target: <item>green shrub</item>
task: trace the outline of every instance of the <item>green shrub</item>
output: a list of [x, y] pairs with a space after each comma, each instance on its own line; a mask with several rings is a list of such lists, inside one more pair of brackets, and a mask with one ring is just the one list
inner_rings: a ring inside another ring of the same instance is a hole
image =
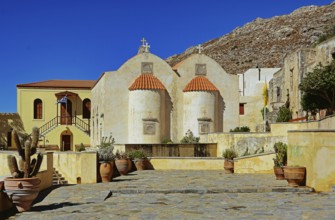
[[169, 138], [164, 138], [166, 139], [163, 139], [161, 143], [164, 144], [170, 144], [174, 142]]
[[200, 139], [200, 137], [196, 137], [194, 136], [192, 131], [189, 129], [186, 133], [184, 137], [182, 138], [180, 142], [183, 143], [198, 143]]
[[250, 132], [250, 128], [247, 126], [240, 126], [242, 127], [237, 127], [233, 129], [230, 130], [230, 132]]
[[142, 150], [135, 150], [130, 152], [129, 151], [128, 156], [132, 159], [146, 158], [147, 156], [147, 154]]
[[277, 117], [276, 122], [287, 122], [292, 119], [292, 111], [284, 105], [280, 107], [278, 113], [277, 112]]
[[114, 151], [114, 145], [113, 145], [115, 142], [114, 137], [113, 139], [112, 134], [109, 138], [107, 137], [103, 137], [102, 136], [100, 145], [97, 145], [98, 149], [97, 154], [98, 152], [98, 160], [101, 162], [107, 162], [111, 161], [115, 159], [115, 155], [113, 151]]
[[75, 150], [79, 152], [84, 151], [86, 150], [84, 144], [82, 143], [81, 142], [80, 146]]
[[280, 142], [276, 142], [274, 145], [275, 154], [276, 158], [272, 159], [274, 160], [274, 166], [278, 167], [282, 167], [287, 165], [287, 144]]
[[128, 153], [127, 155], [124, 151], [120, 151], [118, 149], [115, 154], [116, 159], [127, 159], [128, 157]]
[[238, 156], [237, 152], [233, 149], [225, 149], [227, 150], [223, 151], [223, 155], [222, 153], [223, 158], [227, 159], [232, 160], [237, 157], [238, 157]]

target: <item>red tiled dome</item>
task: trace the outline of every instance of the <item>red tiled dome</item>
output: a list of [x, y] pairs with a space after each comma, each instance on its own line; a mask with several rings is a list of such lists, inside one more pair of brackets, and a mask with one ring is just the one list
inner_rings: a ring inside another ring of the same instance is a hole
[[218, 90], [213, 83], [209, 81], [206, 77], [202, 76], [198, 76], [194, 78], [193, 78], [186, 86], [183, 90], [183, 92], [200, 91], [218, 91]]
[[163, 84], [159, 81], [159, 79], [152, 74], [142, 74], [138, 77], [137, 77], [133, 83], [129, 88], [129, 90], [166, 90], [166, 89]]

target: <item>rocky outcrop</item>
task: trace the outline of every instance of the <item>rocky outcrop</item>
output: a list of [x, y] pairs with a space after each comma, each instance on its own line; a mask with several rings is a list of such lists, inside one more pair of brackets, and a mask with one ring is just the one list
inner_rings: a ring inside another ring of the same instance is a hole
[[[257, 65], [261, 67], [281, 67], [286, 54], [292, 52], [297, 49], [305, 47], [309, 47], [316, 43], [318, 39], [330, 29], [335, 27], [335, 1], [329, 5], [323, 6], [309, 6], [298, 9], [287, 15], [277, 16], [267, 19], [258, 18], [251, 22], [246, 24], [242, 27], [237, 28], [230, 33], [216, 39], [211, 40], [202, 44], [203, 48], [202, 52], [217, 61], [227, 72], [232, 74], [243, 73], [248, 69]], [[191, 55], [192, 54], [198, 52], [195, 46], [186, 50], [184, 53], [167, 58], [167, 62], [172, 66]]]

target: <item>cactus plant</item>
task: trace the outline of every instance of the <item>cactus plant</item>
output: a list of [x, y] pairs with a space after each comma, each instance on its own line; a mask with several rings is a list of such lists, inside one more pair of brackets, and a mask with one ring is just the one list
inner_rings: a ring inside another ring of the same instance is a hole
[[39, 129], [35, 126], [32, 131], [31, 137], [28, 137], [24, 142], [24, 148], [22, 145], [19, 138], [18, 134], [16, 130], [13, 131], [14, 140], [16, 144], [19, 155], [21, 158], [19, 161], [19, 166], [18, 166], [16, 158], [14, 155], [8, 155], [7, 157], [8, 161], [8, 165], [13, 178], [29, 178], [37, 175], [38, 172], [40, 168], [42, 162], [43, 156], [41, 153], [38, 154], [36, 160], [35, 158], [31, 160], [31, 156], [35, 154], [36, 153], [39, 136]]

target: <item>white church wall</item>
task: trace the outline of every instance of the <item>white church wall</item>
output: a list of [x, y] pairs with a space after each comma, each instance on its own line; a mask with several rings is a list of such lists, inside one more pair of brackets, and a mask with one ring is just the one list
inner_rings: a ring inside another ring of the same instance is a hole
[[[183, 125], [183, 131], [191, 130], [195, 136], [199, 136], [201, 132], [199, 129], [199, 123], [208, 124], [208, 129], [206, 133], [209, 133], [214, 131], [215, 107], [215, 100], [216, 98], [214, 93], [210, 92], [205, 92], [202, 91], [198, 92], [184, 92], [184, 111], [183, 116], [184, 120]], [[203, 121], [201, 122], [197, 119], [202, 119]], [[202, 125], [205, 126], [207, 125]]]
[[257, 96], [262, 94], [262, 90], [258, 90], [260, 89], [254, 85], [260, 82], [265, 82], [265, 80], [268, 82], [272, 79], [274, 74], [280, 70], [280, 68], [261, 68], [259, 73], [259, 68], [254, 68], [247, 70], [245, 73], [237, 75], [239, 76], [239, 90], [241, 95], [244, 96]]
[[[176, 68], [177, 71], [180, 75], [177, 92], [177, 97], [182, 97], [182, 91], [185, 87], [195, 76], [196, 68], [196, 64], [206, 64], [206, 76], [218, 89], [225, 105], [224, 112], [222, 104], [218, 103], [216, 111], [218, 122], [222, 124], [216, 127], [216, 132], [228, 131], [232, 128], [238, 126], [239, 122], [239, 109], [238, 76], [236, 75], [229, 74], [215, 61], [209, 57], [203, 54], [194, 54], [188, 58], [180, 63]], [[179, 127], [182, 127], [181, 123], [183, 122], [183, 103], [182, 99], [178, 98], [177, 102], [173, 104], [175, 105], [178, 112], [178, 116], [177, 121]], [[178, 140], [182, 139], [186, 131], [179, 129], [178, 134]]]
[[91, 124], [90, 122], [91, 129], [90, 127], [91, 134], [90, 132], [91, 140], [91, 146], [95, 146], [100, 144], [100, 136], [105, 136], [101, 133], [102, 131], [102, 127], [101, 129], [100, 123], [102, 124], [103, 117], [100, 116], [104, 116], [104, 104], [105, 94], [104, 90], [105, 86], [105, 79], [104, 74], [103, 74], [94, 87], [91, 92], [92, 93], [91, 108]]
[[142, 90], [129, 91], [129, 119], [128, 124], [128, 143], [160, 143], [160, 127], [159, 123], [161, 122], [160, 106], [161, 102], [160, 91]]
[[104, 127], [104, 133], [108, 134], [112, 132], [113, 136], [117, 144], [123, 144], [128, 142], [128, 131], [129, 93], [129, 88], [137, 77], [141, 74], [141, 62], [153, 62], [153, 73], [164, 85], [167, 90], [168, 98], [172, 104], [177, 97], [173, 96], [177, 79], [177, 75], [165, 61], [154, 55], [149, 53], [142, 53], [133, 57], [127, 61], [115, 72], [106, 72], [105, 77], [106, 82], [104, 87], [105, 97], [103, 101], [105, 104]]

